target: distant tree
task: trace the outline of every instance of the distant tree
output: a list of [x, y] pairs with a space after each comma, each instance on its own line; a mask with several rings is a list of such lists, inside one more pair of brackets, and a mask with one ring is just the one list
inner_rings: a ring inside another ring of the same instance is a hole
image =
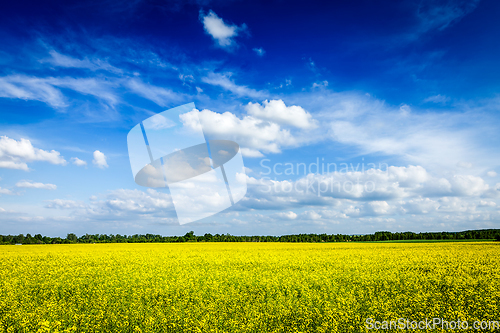
[[196, 239], [195, 234], [194, 236], [194, 231], [189, 231], [191, 232], [186, 233], [183, 237], [185, 241], [195, 241]]
[[19, 235], [14, 237], [14, 243], [18, 244], [19, 242], [20, 244], [24, 243], [24, 240], [25, 238], [23, 234], [19, 234]]
[[71, 233], [67, 234], [66, 240], [71, 243], [76, 243], [78, 239], [78, 238], [74, 233]]
[[59, 237], [54, 237], [56, 238], [52, 238], [52, 244], [61, 244], [63, 242], [61, 238]]

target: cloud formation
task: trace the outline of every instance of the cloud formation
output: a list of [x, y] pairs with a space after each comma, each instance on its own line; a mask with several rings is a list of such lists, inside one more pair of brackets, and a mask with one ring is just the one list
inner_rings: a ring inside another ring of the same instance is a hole
[[282, 125], [288, 125], [304, 129], [309, 129], [317, 127], [317, 122], [312, 118], [311, 114], [303, 109], [302, 107], [294, 105], [290, 106], [286, 106], [282, 100], [270, 100], [272, 101], [265, 100], [261, 105], [258, 103], [249, 103], [245, 108], [248, 114], [261, 119], [267, 120]]
[[[236, 142], [241, 146], [243, 155], [249, 157], [262, 157], [264, 153], [280, 153], [282, 148], [296, 146], [302, 144], [305, 138], [301, 133], [292, 133], [292, 129], [282, 127], [279, 123], [290, 125], [289, 127], [298, 127], [299, 131], [305, 128], [309, 128], [313, 127], [315, 123], [310, 114], [301, 108], [296, 106], [287, 107], [282, 100], [277, 100], [263, 103], [264, 107], [257, 103], [247, 105], [246, 110], [252, 115], [246, 115], [241, 118], [230, 112], [226, 112], [221, 114], [208, 110], [194, 110], [183, 115], [181, 119], [185, 126], [195, 129], [198, 125], [198, 118], [203, 126], [203, 130], [210, 140], [225, 139], [229, 139]], [[303, 122], [299, 123], [294, 120], [286, 120], [286, 113], [294, 114]]]
[[45, 201], [46, 203], [45, 208], [56, 209], [66, 209], [70, 210], [71, 209], [78, 209], [85, 208], [88, 206], [87, 205], [80, 201], [69, 200], [59, 199], [55, 199], [53, 200], [49, 200]]
[[[370, 229], [373, 222], [379, 230], [384, 223], [392, 223], [396, 221], [407, 223], [414, 230], [435, 228], [435, 223], [446, 223], [448, 229], [456, 230], [461, 225], [475, 221], [484, 227], [490, 227], [500, 216], [498, 206], [500, 202], [500, 184], [489, 184], [481, 177], [464, 174], [447, 175], [443, 177], [433, 175], [421, 166], [396, 167], [391, 165], [385, 169], [367, 169], [359, 172], [349, 169], [327, 173], [309, 173], [295, 180], [275, 180], [276, 175], [264, 173], [260, 179], [246, 176], [248, 184], [248, 195], [238, 205], [240, 210], [278, 211], [269, 217], [281, 221], [293, 220], [297, 223], [312, 222], [326, 224], [344, 223], [347, 219], [363, 226], [362, 230]], [[389, 225], [393, 229], [401, 230], [401, 225]], [[419, 227], [420, 223], [426, 223], [427, 227], [423, 225]], [[297, 216], [293, 218], [292, 210]], [[372, 220], [379, 217], [383, 220]]]
[[266, 97], [267, 93], [263, 91], [259, 91], [242, 85], [237, 85], [234, 81], [230, 79], [232, 73], [223, 74], [219, 73], [215, 73], [211, 72], [207, 76], [202, 78], [202, 81], [210, 85], [219, 86], [228, 91], [236, 95], [241, 97], [262, 98]]
[[71, 160], [74, 165], [79, 166], [86, 166], [87, 164], [87, 162], [76, 157], [72, 157]]
[[244, 23], [240, 26], [227, 24], [224, 20], [219, 17], [211, 10], [206, 15], [202, 12], [200, 12], [200, 19], [203, 24], [205, 32], [211, 36], [214, 40], [218, 46], [226, 50], [232, 50], [236, 45], [234, 38], [240, 34], [238, 33], [244, 32], [248, 29]]
[[132, 220], [140, 219], [143, 221], [161, 221], [176, 224], [175, 210], [170, 195], [151, 189], [145, 191], [124, 189], [117, 189], [101, 195], [91, 197], [90, 202], [86, 203], [80, 201], [60, 199], [48, 200], [46, 202], [45, 208], [64, 210], [73, 210], [73, 215], [80, 219], [105, 220], [118, 220], [122, 222]]
[[0, 187], [0, 195], [4, 194], [7, 195], [14, 195], [14, 191], [13, 193], [11, 190], [3, 188]]
[[36, 182], [34, 182], [26, 180], [23, 180], [16, 183], [15, 186], [19, 188], [33, 188], [37, 189], [56, 190], [57, 188], [57, 186], [53, 184], [47, 184]]
[[41, 62], [46, 62], [58, 67], [75, 68], [88, 69], [92, 71], [102, 70], [111, 72], [117, 74], [123, 73], [124, 71], [111, 65], [106, 61], [99, 59], [95, 59], [89, 60], [87, 57], [82, 60], [66, 55], [60, 53], [54, 50], [52, 50], [48, 53], [52, 56], [50, 58], [41, 60]]
[[68, 162], [61, 156], [59, 152], [54, 150], [48, 151], [37, 148], [32, 145], [30, 140], [22, 138], [19, 140], [12, 139], [6, 136], [0, 136], [0, 168], [4, 168], [28, 171], [29, 169], [27, 162], [42, 161], [58, 165], [64, 165]]
[[107, 158], [104, 153], [103, 153], [98, 150], [95, 150], [93, 154], [93, 161], [92, 161], [95, 166], [99, 168], [104, 169], [109, 167], [107, 163]]

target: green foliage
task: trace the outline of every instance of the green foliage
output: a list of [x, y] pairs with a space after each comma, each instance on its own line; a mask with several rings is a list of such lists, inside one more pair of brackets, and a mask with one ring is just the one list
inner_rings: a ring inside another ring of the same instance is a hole
[[183, 236], [165, 236], [150, 234], [143, 235], [137, 234], [129, 236], [117, 234], [115, 235], [98, 234], [92, 235], [86, 234], [78, 237], [73, 233], [69, 233], [63, 240], [59, 237], [48, 237], [37, 234], [33, 237], [29, 234], [25, 236], [22, 234], [16, 236], [8, 235], [0, 235], [0, 244], [57, 244], [80, 243], [170, 243], [193, 242], [299, 242], [313, 243], [333, 242], [406, 241], [429, 241], [482, 240], [491, 240], [495, 239], [500, 242], [500, 229], [485, 229], [483, 230], [472, 230], [457, 232], [425, 232], [421, 233], [380, 231], [373, 234], [360, 235], [324, 234], [306, 234], [275, 236], [234, 236], [229, 234], [221, 235], [217, 234], [213, 235], [208, 233], [202, 236], [196, 236], [193, 231], [188, 232]]

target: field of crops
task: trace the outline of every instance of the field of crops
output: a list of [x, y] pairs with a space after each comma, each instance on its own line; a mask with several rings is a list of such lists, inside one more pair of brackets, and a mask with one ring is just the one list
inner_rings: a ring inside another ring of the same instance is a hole
[[274, 243], [194, 243], [172, 244], [109, 244], [0, 246], [0, 331], [9, 332], [275, 332], [366, 332], [366, 318], [382, 320], [441, 318], [452, 320], [500, 320], [500, 243], [375, 243], [332, 243], [310, 244]]

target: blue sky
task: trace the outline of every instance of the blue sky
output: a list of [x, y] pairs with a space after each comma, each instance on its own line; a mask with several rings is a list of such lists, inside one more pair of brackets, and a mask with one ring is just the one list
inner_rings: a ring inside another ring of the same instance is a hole
[[[379, 230], [400, 231], [449, 231], [500, 227], [499, 107], [500, 47], [498, 43], [500, 4], [493, 1], [398, 1], [385, 4], [368, 1], [338, 2], [254, 2], [208, 1], [131, 1], [126, 4], [113, 1], [35, 2], [16, 1], [3, 5], [0, 20], [0, 234], [39, 233], [52, 236], [64, 236], [68, 233], [154, 233], [172, 235], [194, 230], [196, 234], [217, 233], [275, 235], [297, 233], [371, 233]], [[126, 136], [132, 127], [152, 115], [193, 101], [208, 134], [236, 141], [243, 151], [248, 189], [246, 197], [230, 209], [197, 222], [180, 226], [168, 190], [146, 189], [135, 184], [129, 162]], [[317, 192], [302, 193], [306, 183]], [[299, 163], [306, 164], [306, 172], [296, 169]], [[338, 169], [322, 170], [329, 163]]]

